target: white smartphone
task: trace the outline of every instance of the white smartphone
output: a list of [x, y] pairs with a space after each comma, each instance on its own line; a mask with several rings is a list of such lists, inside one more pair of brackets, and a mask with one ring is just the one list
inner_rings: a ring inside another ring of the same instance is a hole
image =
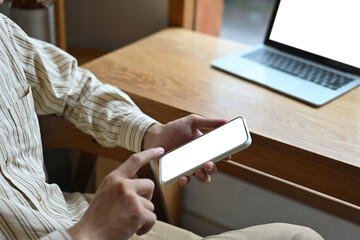
[[227, 157], [248, 147], [251, 143], [251, 137], [244, 118], [242, 117], [237, 117], [197, 138], [190, 141], [164, 154], [160, 159], [159, 167], [160, 177], [160, 182], [165, 185], [168, 185], [177, 181], [182, 176], [188, 176], [194, 173], [198, 168], [202, 168], [204, 164], [209, 161], [217, 162]]

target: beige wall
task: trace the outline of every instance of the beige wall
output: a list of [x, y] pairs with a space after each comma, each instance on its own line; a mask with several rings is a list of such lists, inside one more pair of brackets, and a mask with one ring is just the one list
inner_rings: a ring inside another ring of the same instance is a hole
[[75, 46], [88, 47], [106, 50], [112, 50], [123, 46], [164, 28], [167, 26], [168, 18], [168, 1], [166, 0], [74, 0], [65, 0], [66, 20], [67, 42], [68, 46]]

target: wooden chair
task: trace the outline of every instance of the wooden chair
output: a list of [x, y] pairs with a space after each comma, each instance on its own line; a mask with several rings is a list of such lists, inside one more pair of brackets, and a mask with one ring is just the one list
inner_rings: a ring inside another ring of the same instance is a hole
[[[65, 148], [78, 150], [82, 152], [74, 176], [74, 184], [72, 184], [71, 191], [87, 192], [89, 188], [89, 183], [92, 180], [94, 171], [93, 170], [98, 156], [101, 156], [121, 162], [127, 159], [131, 154], [133, 153], [120, 147], [112, 148], [106, 148], [97, 143], [91, 136], [86, 134], [75, 128], [73, 124], [60, 117], [52, 115], [48, 115], [44, 116], [39, 116], [39, 120], [43, 146], [43, 150], [52, 149]], [[152, 201], [155, 206], [155, 212], [159, 220], [170, 223], [170, 220], [162, 192], [157, 179], [157, 174], [148, 163], [138, 171], [138, 177], [143, 178], [148, 178], [154, 181], [155, 185], [154, 195]]]

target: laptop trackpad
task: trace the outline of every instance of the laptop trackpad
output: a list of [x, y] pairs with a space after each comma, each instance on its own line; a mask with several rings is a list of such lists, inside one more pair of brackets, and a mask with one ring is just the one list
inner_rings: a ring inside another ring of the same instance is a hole
[[261, 66], [258, 66], [245, 71], [241, 73], [241, 75], [246, 78], [253, 81], [257, 82], [261, 84], [272, 88], [276, 88], [278, 90], [288, 92], [286, 91], [292, 90], [298, 87], [304, 83], [303, 80], [297, 78], [289, 74], [284, 73], [270, 68]]
[[255, 67], [259, 66], [259, 64], [252, 61], [242, 58], [238, 54], [235, 54], [228, 56], [212, 62], [212, 66], [215, 67], [219, 68], [226, 71], [236, 75], [241, 75], [241, 73]]

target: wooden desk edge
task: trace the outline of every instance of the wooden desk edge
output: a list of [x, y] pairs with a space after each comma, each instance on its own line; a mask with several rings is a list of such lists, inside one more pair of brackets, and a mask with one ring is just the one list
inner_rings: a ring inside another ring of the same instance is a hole
[[[296, 178], [290, 176], [291, 174], [282, 178], [284, 174], [280, 172], [277, 176], [270, 173], [273, 171], [264, 172], [258, 169], [263, 169], [258, 165], [264, 162], [256, 160], [252, 154], [259, 151], [266, 156], [269, 152], [264, 152], [255, 148], [252, 152], [248, 151], [253, 147], [251, 145], [249, 149], [232, 156], [233, 163], [219, 163], [219, 169], [220, 171], [235, 177], [275, 192], [290, 198], [335, 215], [344, 219], [360, 224], [360, 207], [350, 202], [360, 202], [354, 195], [339, 196], [337, 189], [342, 189], [348, 185], [350, 180], [341, 182], [338, 186], [335, 182], [335, 187], [327, 189], [328, 192], [319, 190], [324, 188], [323, 184], [327, 185], [327, 183], [317, 184], [313, 181], [308, 181], [305, 188], [300, 180], [302, 175], [297, 174]], [[131, 98], [136, 102], [143, 112], [151, 116], [161, 122], [165, 123], [190, 114], [190, 113], [181, 109], [177, 109], [162, 103], [147, 99], [132, 93], [128, 93]], [[310, 153], [304, 155], [306, 163], [304, 167], [311, 175], [314, 174], [311, 163], [316, 162], [323, 157]], [[335, 180], [341, 170], [335, 171], [335, 175], [331, 175]], [[276, 143], [284, 148], [288, 147], [295, 148], [281, 143]], [[334, 160], [333, 165], [340, 164], [345, 168], [344, 164]], [[263, 137], [257, 135], [253, 136], [256, 140]], [[273, 161], [273, 165], [282, 164], [277, 161]], [[313, 161], [307, 161], [307, 158], [315, 158]], [[321, 172], [321, 169], [318, 168], [314, 170]], [[295, 158], [299, 155], [295, 151]], [[172, 191], [172, 195], [177, 194]], [[176, 190], [181, 192], [181, 189]], [[294, 156], [290, 155], [292, 159]], [[286, 153], [286, 149], [283, 151]]]

